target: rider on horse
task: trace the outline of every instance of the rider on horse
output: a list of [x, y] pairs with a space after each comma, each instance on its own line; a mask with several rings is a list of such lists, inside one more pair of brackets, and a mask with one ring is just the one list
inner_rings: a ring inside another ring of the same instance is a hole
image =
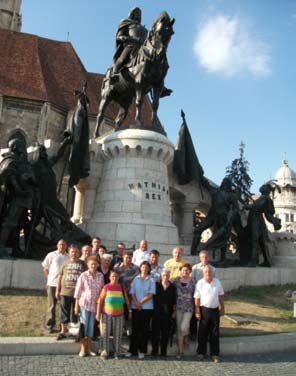
[[113, 57], [113, 74], [117, 74], [123, 67], [127, 65], [136, 54], [139, 49], [145, 40], [148, 32], [146, 28], [141, 25], [141, 9], [137, 7], [131, 10], [127, 18], [120, 21], [116, 35], [116, 48], [115, 53]]

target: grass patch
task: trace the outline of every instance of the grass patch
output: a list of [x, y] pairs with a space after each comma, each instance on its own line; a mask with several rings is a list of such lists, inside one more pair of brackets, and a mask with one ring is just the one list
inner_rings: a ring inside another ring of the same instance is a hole
[[23, 336], [27, 337], [34, 336], [41, 336], [48, 335], [44, 325], [45, 321], [47, 300], [45, 291], [35, 290], [9, 289], [0, 289], [0, 336]]
[[[296, 320], [293, 316], [293, 303], [285, 298], [284, 293], [290, 289], [295, 290], [295, 285], [279, 286], [245, 287], [225, 294], [225, 308], [227, 315], [237, 315], [247, 320], [248, 324], [237, 325], [224, 317], [221, 318], [221, 336], [261, 335], [266, 334], [288, 332], [296, 332]], [[48, 336], [45, 326], [46, 309], [47, 301], [45, 291], [35, 290], [7, 289], [1, 289], [0, 294], [0, 336]], [[57, 312], [57, 320], [59, 317], [59, 306]]]
[[290, 289], [294, 290], [296, 286], [290, 285], [283, 286], [271, 286], [249, 287], [242, 287], [237, 290], [227, 293], [225, 297], [226, 314], [231, 315], [238, 315], [244, 318], [250, 322], [249, 324], [236, 325], [225, 318], [221, 319], [221, 335], [226, 336], [253, 335], [257, 335], [287, 332], [296, 332], [296, 320], [293, 316], [293, 303], [284, 296], [285, 292]]

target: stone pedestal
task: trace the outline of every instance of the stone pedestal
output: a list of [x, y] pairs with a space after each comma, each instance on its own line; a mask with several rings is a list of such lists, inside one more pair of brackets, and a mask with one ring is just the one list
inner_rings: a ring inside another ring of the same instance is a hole
[[97, 189], [91, 218], [87, 221], [86, 231], [91, 234], [96, 234], [102, 238], [102, 242], [109, 247], [114, 247], [119, 240], [125, 242], [127, 246], [131, 246], [143, 239], [148, 239], [150, 249], [154, 247], [169, 255], [173, 246], [179, 243], [177, 227], [172, 222], [169, 195], [169, 187], [167, 166], [172, 161], [174, 153], [174, 146], [164, 135], [149, 130], [135, 129], [127, 129], [113, 133], [101, 140], [101, 156], [104, 160], [103, 170]]
[[273, 264], [278, 267], [296, 268], [296, 234], [287, 232], [273, 232], [271, 235], [271, 239], [276, 246], [275, 251], [272, 258]]

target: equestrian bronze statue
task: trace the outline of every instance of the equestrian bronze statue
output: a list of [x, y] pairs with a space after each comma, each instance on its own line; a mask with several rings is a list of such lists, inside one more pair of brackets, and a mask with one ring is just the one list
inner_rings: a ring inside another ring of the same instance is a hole
[[166, 54], [168, 45], [173, 34], [174, 34], [173, 27], [175, 20], [170, 18], [166, 12], [160, 13], [153, 23], [149, 32], [140, 24], [141, 18], [141, 12], [139, 8], [134, 8], [130, 14], [128, 19], [120, 22], [116, 36], [116, 51], [113, 60], [113, 65], [109, 68], [103, 81], [101, 92], [101, 96], [94, 137], [98, 137], [100, 133], [100, 126], [103, 120], [106, 108], [111, 101], [116, 102], [119, 106], [119, 110], [115, 122], [115, 129], [119, 129], [127, 115], [128, 111], [133, 99], [135, 98], [136, 112], [135, 119], [137, 127], [143, 126], [141, 115], [141, 108], [146, 94], [150, 93], [152, 101], [152, 113], [151, 126], [157, 126], [157, 112], [159, 104], [159, 98], [170, 94], [171, 90], [164, 88], [164, 80], [169, 67]]

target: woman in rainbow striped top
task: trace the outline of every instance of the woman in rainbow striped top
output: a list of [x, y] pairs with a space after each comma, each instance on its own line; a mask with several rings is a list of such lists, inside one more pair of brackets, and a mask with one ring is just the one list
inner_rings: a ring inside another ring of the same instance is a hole
[[115, 270], [110, 273], [110, 282], [103, 287], [98, 301], [96, 318], [100, 323], [100, 328], [102, 340], [102, 347], [101, 358], [106, 359], [109, 354], [109, 339], [112, 328], [113, 330], [113, 338], [115, 351], [114, 356], [116, 358], [120, 357], [121, 353], [121, 343], [124, 319], [124, 304], [125, 302], [130, 313], [130, 306], [128, 297], [125, 289], [118, 283], [119, 275]]

